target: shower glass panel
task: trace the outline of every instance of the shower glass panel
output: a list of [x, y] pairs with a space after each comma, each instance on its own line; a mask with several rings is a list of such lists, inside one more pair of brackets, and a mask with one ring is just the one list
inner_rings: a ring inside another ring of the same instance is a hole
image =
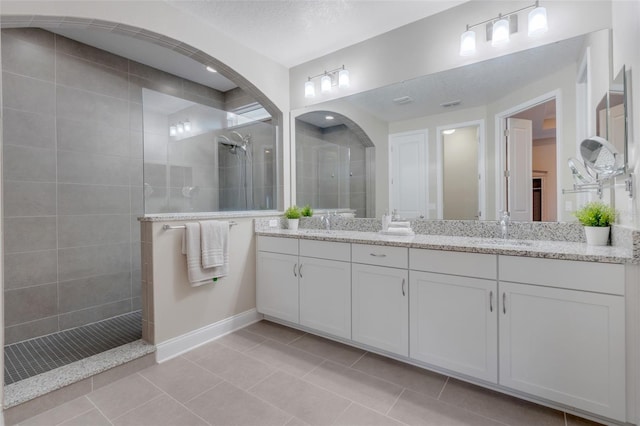
[[144, 165], [144, 214], [260, 210], [275, 209], [276, 195], [275, 167], [276, 130], [268, 118], [262, 121], [257, 121], [219, 109], [150, 90], [143, 89]]

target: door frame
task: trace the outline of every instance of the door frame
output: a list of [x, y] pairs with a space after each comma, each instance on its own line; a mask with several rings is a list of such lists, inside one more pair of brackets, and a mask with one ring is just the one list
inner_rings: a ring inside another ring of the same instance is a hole
[[496, 200], [495, 198], [496, 217], [498, 217], [500, 211], [505, 209], [504, 203], [506, 198], [506, 185], [504, 179], [504, 172], [506, 165], [506, 138], [505, 134], [507, 118], [511, 116], [545, 102], [555, 99], [556, 105], [556, 159], [557, 191], [557, 217], [559, 221], [562, 216], [561, 202], [562, 188], [562, 172], [561, 174], [563, 159], [563, 122], [562, 89], [556, 89], [500, 112], [495, 115], [495, 148], [497, 163], [495, 169], [495, 178]]
[[422, 129], [388, 134], [388, 150], [387, 152], [388, 158], [387, 162], [388, 166], [388, 210], [387, 210], [390, 215], [393, 210], [392, 179], [393, 179], [392, 148], [392, 142], [395, 138], [414, 135], [422, 135], [424, 136], [426, 167], [426, 173], [425, 177], [426, 181], [422, 183], [425, 185], [425, 207], [424, 218], [429, 219], [430, 217], [430, 194], [428, 182], [429, 182], [429, 132], [427, 128]]
[[443, 176], [444, 172], [443, 161], [443, 142], [442, 131], [453, 128], [461, 128], [465, 127], [478, 126], [478, 172], [479, 176], [478, 183], [478, 210], [482, 213], [482, 217], [478, 217], [478, 221], [487, 219], [485, 185], [486, 181], [485, 152], [485, 140], [486, 134], [485, 130], [486, 126], [484, 118], [479, 120], [475, 120], [436, 127], [436, 150], [437, 172], [436, 176], [437, 196], [437, 219], [443, 220]]

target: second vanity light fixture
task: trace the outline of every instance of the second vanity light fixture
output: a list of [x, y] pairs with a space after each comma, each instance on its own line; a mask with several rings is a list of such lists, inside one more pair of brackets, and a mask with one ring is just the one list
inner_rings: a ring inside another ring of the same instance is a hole
[[191, 132], [192, 126], [191, 127], [191, 123], [188, 119], [183, 122], [178, 122], [177, 124], [173, 124], [169, 126], [169, 135], [171, 136], [175, 136]]
[[342, 67], [313, 76], [308, 78], [307, 82], [305, 82], [304, 88], [305, 98], [314, 98], [316, 93], [315, 84], [312, 80], [320, 77], [320, 89], [322, 93], [327, 93], [331, 91], [332, 87], [337, 85], [340, 88], [346, 88], [350, 86], [349, 72], [344, 65]]
[[546, 8], [540, 6], [537, 0], [534, 4], [520, 9], [503, 14], [501, 13], [496, 17], [471, 25], [466, 25], [466, 31], [461, 35], [460, 42], [460, 56], [469, 56], [475, 53], [476, 49], [476, 32], [471, 29], [486, 24], [486, 31], [487, 41], [491, 41], [492, 46], [498, 46], [508, 42], [511, 34], [518, 31], [518, 13], [524, 10], [533, 8], [528, 15], [528, 36], [535, 36], [546, 32], [548, 28]]

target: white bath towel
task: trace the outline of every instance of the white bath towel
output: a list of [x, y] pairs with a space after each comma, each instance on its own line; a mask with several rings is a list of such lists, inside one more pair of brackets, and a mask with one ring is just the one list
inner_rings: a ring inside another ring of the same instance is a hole
[[224, 265], [228, 260], [228, 249], [229, 225], [228, 221], [210, 221], [200, 221], [200, 233], [202, 253], [202, 264], [203, 268], [220, 267]]
[[224, 265], [220, 267], [208, 268], [206, 269], [202, 267], [201, 242], [200, 237], [200, 223], [187, 223], [183, 237], [182, 252], [186, 255], [187, 263], [187, 273], [190, 284], [194, 287], [213, 282], [214, 279], [222, 277], [227, 274], [228, 266]]

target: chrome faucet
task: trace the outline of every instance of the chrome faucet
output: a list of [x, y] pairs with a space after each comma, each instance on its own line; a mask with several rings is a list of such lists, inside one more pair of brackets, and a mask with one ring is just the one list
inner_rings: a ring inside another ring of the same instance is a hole
[[334, 212], [327, 212], [327, 214], [321, 217], [321, 221], [324, 226], [326, 230], [331, 230], [332, 222], [332, 217], [338, 215]]
[[499, 223], [500, 226], [501, 238], [506, 239], [510, 238], [509, 237], [509, 228], [511, 219], [510, 218], [510, 214], [509, 212], [505, 210], [500, 213], [501, 215]]

